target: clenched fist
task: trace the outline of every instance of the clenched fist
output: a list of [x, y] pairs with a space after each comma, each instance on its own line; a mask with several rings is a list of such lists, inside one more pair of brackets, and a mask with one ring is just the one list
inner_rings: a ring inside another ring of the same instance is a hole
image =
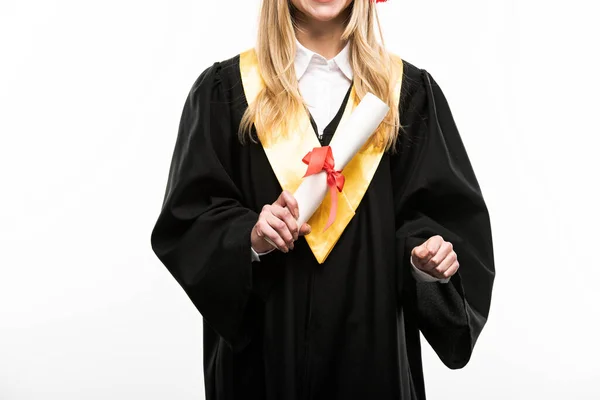
[[437, 235], [430, 238], [421, 245], [414, 248], [411, 253], [412, 260], [416, 268], [429, 274], [439, 279], [449, 278], [455, 274], [459, 267], [459, 263], [457, 259], [457, 254], [454, 252], [452, 243], [445, 241], [441, 236]]

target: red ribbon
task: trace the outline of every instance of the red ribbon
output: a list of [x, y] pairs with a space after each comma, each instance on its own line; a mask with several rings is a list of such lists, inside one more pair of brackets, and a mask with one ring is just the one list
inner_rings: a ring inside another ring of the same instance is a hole
[[331, 197], [331, 205], [329, 217], [324, 231], [328, 229], [334, 221], [336, 217], [338, 201], [338, 196], [337, 191], [341, 192], [345, 182], [345, 178], [340, 171], [334, 171], [335, 163], [332, 151], [330, 146], [324, 146], [320, 147], [316, 147], [304, 157], [302, 161], [308, 165], [307, 171], [304, 177], [316, 174], [324, 170], [327, 174], [327, 183], [330, 189]]

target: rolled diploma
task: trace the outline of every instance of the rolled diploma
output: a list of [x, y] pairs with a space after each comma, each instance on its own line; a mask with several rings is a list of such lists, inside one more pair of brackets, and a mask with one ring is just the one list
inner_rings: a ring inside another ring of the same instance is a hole
[[[389, 110], [389, 106], [371, 93], [367, 93], [343, 125], [339, 127], [330, 144], [334, 158], [336, 170], [342, 170], [354, 156], [364, 145], [383, 120]], [[300, 226], [309, 220], [324, 199], [329, 189], [325, 171], [304, 178], [294, 195], [299, 207], [298, 225]]]

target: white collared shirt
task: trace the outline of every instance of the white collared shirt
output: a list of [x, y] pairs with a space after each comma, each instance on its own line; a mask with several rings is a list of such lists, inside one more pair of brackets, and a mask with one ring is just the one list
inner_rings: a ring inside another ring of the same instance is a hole
[[[352, 84], [353, 74], [349, 57], [349, 41], [345, 46], [333, 59], [328, 60], [324, 57], [306, 48], [296, 38], [296, 55], [294, 63], [300, 93], [305, 101], [317, 126], [319, 137], [323, 136], [323, 130], [336, 115], [348, 90]], [[430, 275], [416, 267], [411, 256], [412, 274], [415, 280], [422, 282], [438, 282], [447, 283], [449, 278], [439, 279]], [[252, 261], [260, 261], [260, 256], [270, 252], [258, 254], [252, 249]]]
[[318, 134], [320, 138], [325, 128], [337, 113], [349, 88], [352, 83], [353, 73], [349, 57], [349, 41], [345, 46], [333, 59], [328, 60], [324, 57], [306, 48], [296, 38], [296, 55], [294, 64], [300, 92], [305, 101], [318, 129]]

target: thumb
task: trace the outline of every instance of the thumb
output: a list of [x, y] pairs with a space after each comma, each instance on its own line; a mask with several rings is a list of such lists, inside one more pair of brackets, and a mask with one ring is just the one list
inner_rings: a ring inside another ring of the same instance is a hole
[[302, 236], [306, 235], [310, 233], [312, 229], [310, 225], [308, 223], [304, 223], [300, 229], [299, 231], [299, 235]]
[[421, 263], [419, 264], [424, 264], [428, 262], [431, 257], [430, 251], [429, 250], [427, 246], [427, 241], [419, 246], [415, 247], [412, 252], [412, 254], [415, 259], [415, 261]]

